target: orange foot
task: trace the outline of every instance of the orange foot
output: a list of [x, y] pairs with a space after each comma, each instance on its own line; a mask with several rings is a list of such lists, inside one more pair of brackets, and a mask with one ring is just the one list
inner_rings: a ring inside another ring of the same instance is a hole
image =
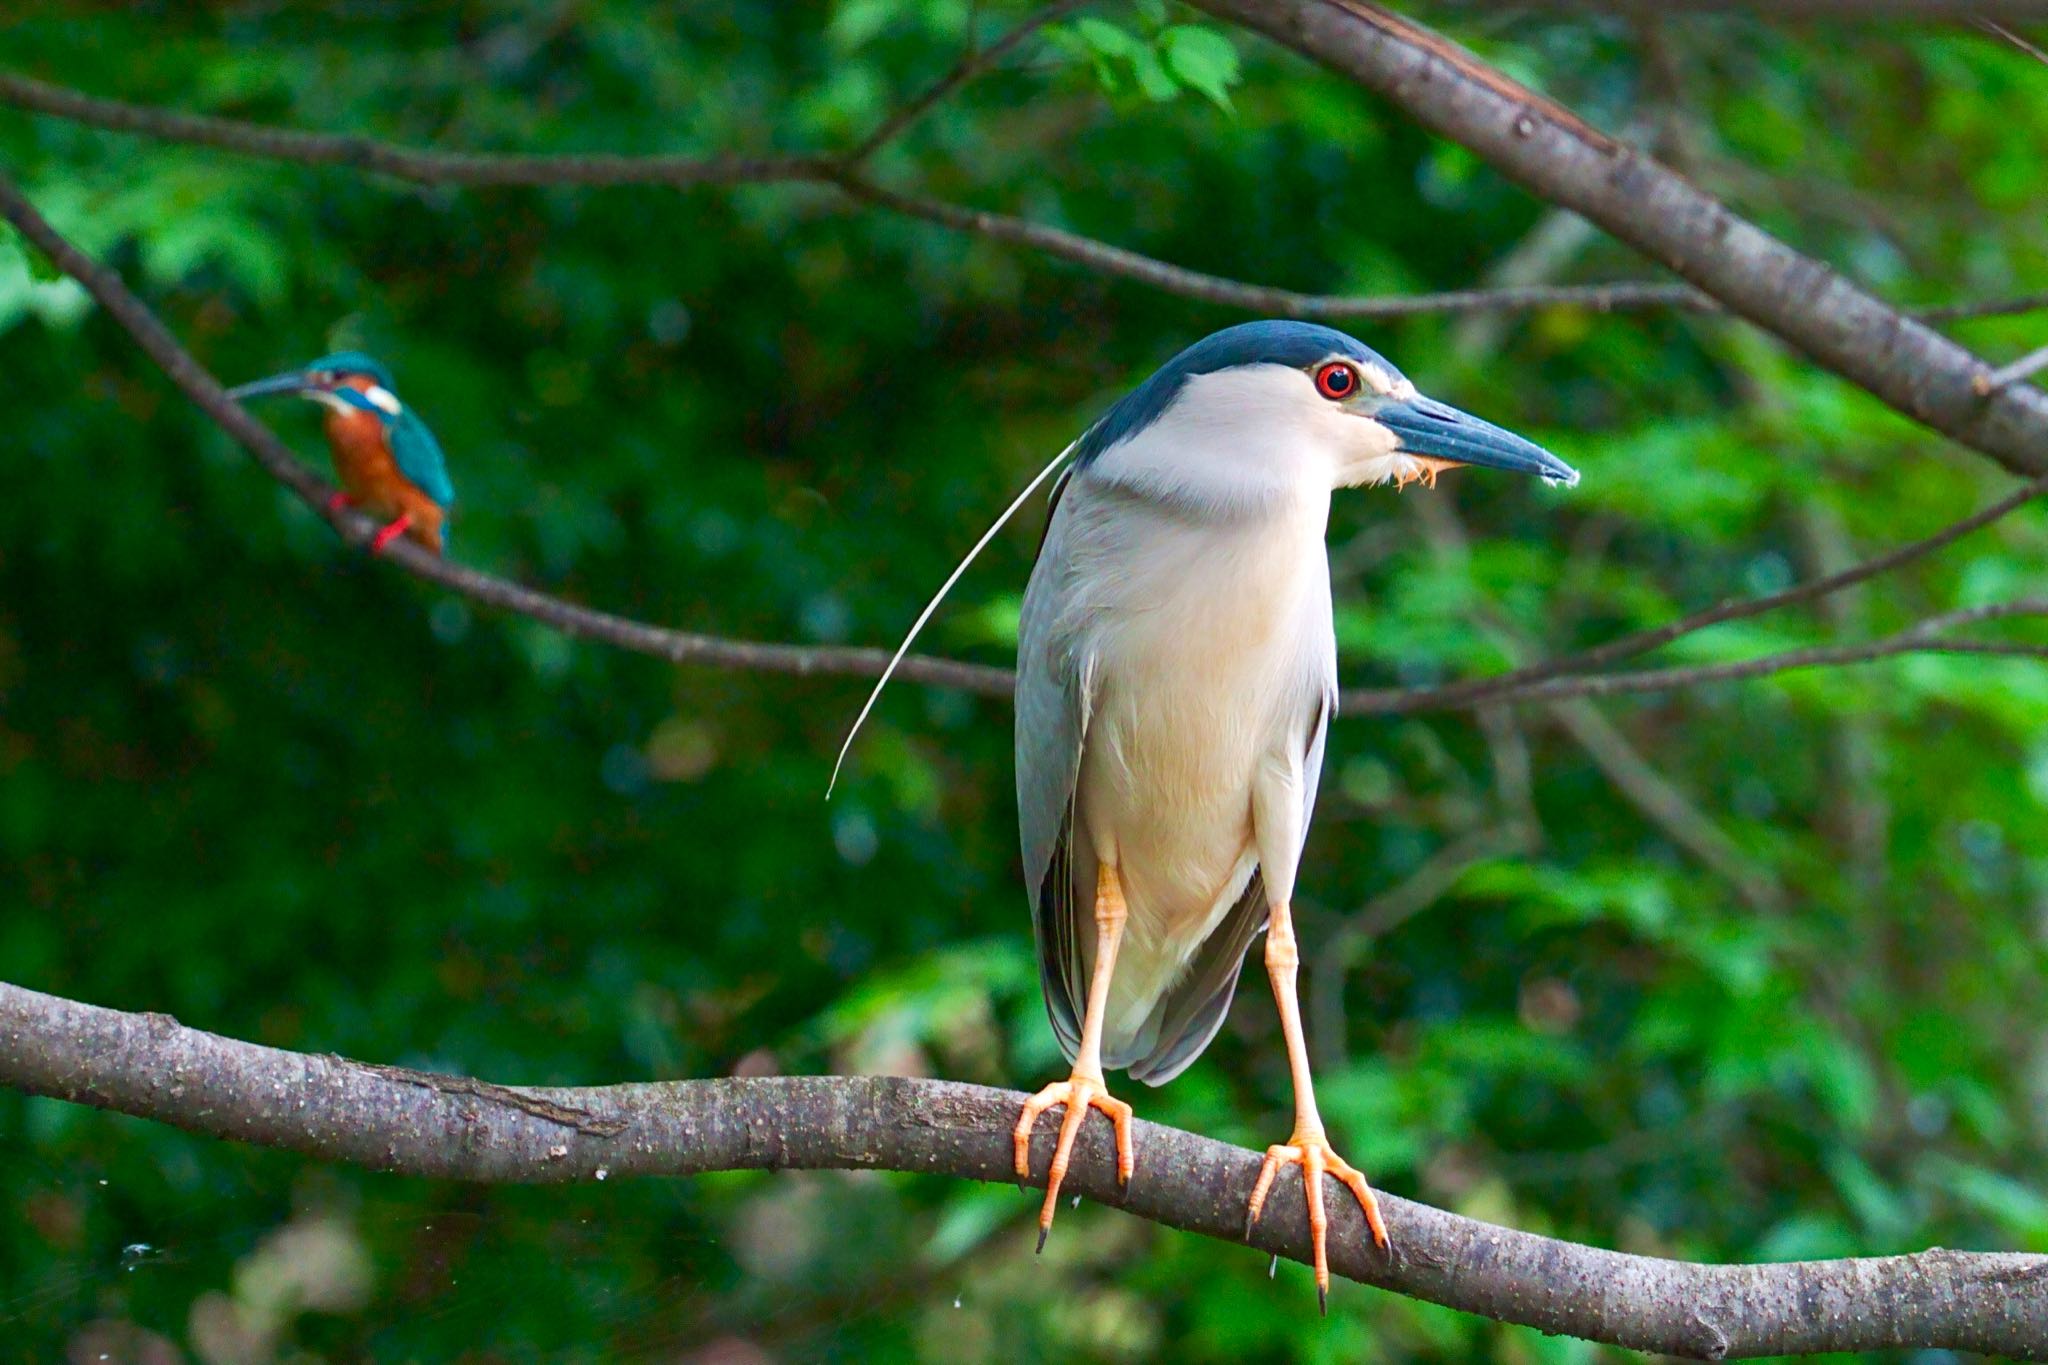
[[393, 541], [408, 530], [414, 524], [410, 512], [403, 512], [394, 520], [375, 533], [368, 547], [369, 554], [375, 555], [383, 553]]
[[1249, 1204], [1245, 1233], [1248, 1240], [1281, 1164], [1296, 1163], [1302, 1168], [1320, 1309], [1326, 1314], [1329, 1277], [1326, 1242], [1328, 1219], [1324, 1209], [1322, 1176], [1326, 1171], [1340, 1180], [1356, 1197], [1379, 1249], [1390, 1251], [1390, 1240], [1373, 1191], [1362, 1174], [1334, 1152], [1320, 1128], [1306, 1133], [1298, 1128], [1287, 1144], [1269, 1147]]
[[1054, 1218], [1059, 1190], [1070, 1163], [1072, 1147], [1082, 1122], [1091, 1107], [1101, 1110], [1115, 1126], [1118, 1184], [1127, 1184], [1135, 1166], [1129, 1125], [1133, 1112], [1128, 1104], [1110, 1096], [1102, 1079], [1076, 1073], [1069, 1080], [1048, 1085], [1026, 1102], [1013, 1133], [1016, 1171], [1021, 1178], [1030, 1177], [1030, 1140], [1037, 1117], [1054, 1105], [1067, 1106], [1049, 1170], [1045, 1199], [1040, 1213], [1038, 1251], [1042, 1250]]

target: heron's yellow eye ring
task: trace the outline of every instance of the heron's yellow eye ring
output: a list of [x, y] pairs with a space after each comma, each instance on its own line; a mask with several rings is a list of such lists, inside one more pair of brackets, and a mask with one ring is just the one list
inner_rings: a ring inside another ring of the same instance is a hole
[[1355, 367], [1343, 362], [1329, 362], [1319, 367], [1314, 376], [1314, 383], [1318, 393], [1325, 398], [1334, 401], [1341, 401], [1356, 395], [1360, 386], [1360, 377]]

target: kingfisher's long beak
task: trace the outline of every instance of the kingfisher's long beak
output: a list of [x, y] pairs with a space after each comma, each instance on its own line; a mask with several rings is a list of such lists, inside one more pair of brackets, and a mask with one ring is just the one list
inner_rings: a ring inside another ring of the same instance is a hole
[[251, 397], [278, 394], [297, 394], [311, 397], [328, 391], [331, 386], [321, 382], [308, 371], [291, 371], [241, 385], [227, 391], [229, 397], [238, 401]]
[[1418, 395], [1414, 398], [1385, 403], [1372, 411], [1371, 417], [1396, 435], [1400, 452], [1450, 464], [1493, 468], [1537, 476], [1552, 484], [1577, 485], [1579, 472], [1545, 450], [1520, 436], [1436, 400]]

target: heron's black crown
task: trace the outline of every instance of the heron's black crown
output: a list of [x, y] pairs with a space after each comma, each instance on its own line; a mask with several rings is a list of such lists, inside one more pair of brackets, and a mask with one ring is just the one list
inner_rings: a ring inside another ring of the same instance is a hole
[[1381, 356], [1348, 334], [1319, 324], [1280, 320], [1268, 320], [1241, 324], [1220, 330], [1186, 348], [1108, 410], [1083, 436], [1076, 446], [1075, 463], [1084, 466], [1104, 451], [1140, 433], [1170, 408], [1188, 378], [1249, 365], [1270, 364], [1303, 369], [1331, 356], [1342, 356], [1374, 365], [1393, 378], [1400, 373]]

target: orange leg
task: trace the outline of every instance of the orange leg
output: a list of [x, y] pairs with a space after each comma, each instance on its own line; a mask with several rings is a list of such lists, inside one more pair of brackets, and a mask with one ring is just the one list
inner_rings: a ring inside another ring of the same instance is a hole
[[1101, 1040], [1110, 982], [1126, 919], [1126, 906], [1115, 867], [1099, 863], [1096, 900], [1097, 946], [1080, 1046], [1069, 1080], [1047, 1086], [1026, 1102], [1013, 1133], [1016, 1171], [1020, 1177], [1030, 1177], [1029, 1143], [1037, 1117], [1056, 1104], [1066, 1106], [1050, 1168], [1039, 1224], [1038, 1249], [1042, 1251], [1055, 1214], [1059, 1190], [1070, 1163], [1072, 1146], [1089, 1108], [1100, 1109], [1115, 1125], [1118, 1183], [1128, 1183], [1135, 1165], [1129, 1123], [1133, 1112], [1128, 1104], [1109, 1096], [1101, 1067]]
[[407, 531], [414, 524], [411, 512], [402, 512], [396, 519], [381, 528], [371, 540], [368, 549], [371, 554], [380, 554], [389, 546], [391, 542]]
[[1287, 1143], [1269, 1147], [1249, 1204], [1246, 1226], [1247, 1238], [1256, 1223], [1281, 1164], [1298, 1164], [1302, 1170], [1320, 1307], [1326, 1312], [1329, 1275], [1327, 1252], [1328, 1219], [1324, 1207], [1322, 1177], [1326, 1171], [1344, 1184], [1358, 1201], [1376, 1244], [1385, 1252], [1391, 1245], [1375, 1196], [1363, 1175], [1332, 1151], [1317, 1110], [1297, 999], [1298, 951], [1291, 923], [1291, 907], [1283, 904], [1273, 908], [1264, 956], [1278, 1007], [1289, 1058], [1296, 1101], [1294, 1131]]

